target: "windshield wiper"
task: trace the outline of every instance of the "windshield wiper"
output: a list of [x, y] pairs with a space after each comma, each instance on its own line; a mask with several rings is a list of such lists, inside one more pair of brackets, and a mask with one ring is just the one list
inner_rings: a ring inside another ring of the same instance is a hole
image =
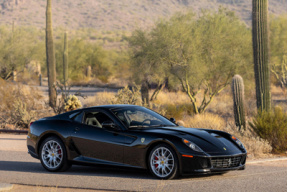
[[177, 125], [169, 125], [159, 124], [157, 125], [136, 125], [128, 127], [130, 128], [142, 128], [157, 127], [173, 127]]
[[133, 126], [129, 126], [129, 128], [142, 128], [147, 127], [149, 126], [139, 125], [135, 125]]
[[151, 125], [147, 127], [173, 127], [177, 125], [169, 125], [159, 124], [157, 125]]

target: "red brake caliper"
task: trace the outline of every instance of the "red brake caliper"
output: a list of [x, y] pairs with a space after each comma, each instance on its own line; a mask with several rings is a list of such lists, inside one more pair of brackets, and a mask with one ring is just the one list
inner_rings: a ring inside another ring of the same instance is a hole
[[59, 146], [58, 147], [58, 152], [60, 159], [61, 157], [61, 150]]
[[[158, 166], [158, 164], [155, 164], [155, 168], [159, 167]], [[155, 160], [158, 160], [157, 156], [156, 158], [155, 156]]]

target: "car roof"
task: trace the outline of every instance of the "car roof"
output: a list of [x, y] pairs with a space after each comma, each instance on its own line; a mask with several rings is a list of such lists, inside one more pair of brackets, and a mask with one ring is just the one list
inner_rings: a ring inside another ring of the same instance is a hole
[[109, 109], [107, 110], [120, 108], [127, 107], [131, 108], [138, 107], [142, 107], [137, 105], [120, 104], [113, 104], [111, 105], [103, 105], [90, 107], [86, 108], [82, 108], [71, 111], [50, 117], [51, 118], [69, 118], [69, 116], [80, 111], [92, 109]]
[[111, 109], [117, 108], [128, 107], [142, 107], [137, 105], [123, 104], [112, 104], [110, 105], [105, 105], [95, 106], [87, 108], [82, 108], [85, 109], [96, 109], [100, 108]]

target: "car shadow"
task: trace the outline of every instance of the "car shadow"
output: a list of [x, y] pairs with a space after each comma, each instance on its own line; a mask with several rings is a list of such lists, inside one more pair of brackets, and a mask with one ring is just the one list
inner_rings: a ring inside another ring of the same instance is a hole
[[[10, 161], [0, 161], [0, 171], [10, 171], [32, 173], [56, 174], [59, 175], [83, 175], [87, 176], [108, 177], [119, 177], [123, 178], [142, 179], [150, 179], [152, 180], [157, 179], [147, 170], [139, 169], [123, 167], [118, 167], [102, 165], [86, 166], [74, 165], [68, 170], [64, 172], [50, 172], [44, 169], [40, 162], [30, 162]], [[205, 175], [188, 175], [182, 176], [176, 179], [183, 180], [197, 178], [202, 178], [215, 176], [219, 174], [207, 174]]]
[[49, 172], [43, 168], [43, 167], [40, 162], [31, 162], [9, 161], [0, 161], [0, 171], [10, 171], [32, 173], [56, 174], [63, 175], [83, 175], [87, 176], [110, 177], [119, 177], [123, 178], [144, 179], [154, 179], [154, 177], [146, 170], [132, 168], [110, 167], [105, 166], [101, 165], [89, 166], [84, 166], [74, 165], [68, 170], [64, 172]]

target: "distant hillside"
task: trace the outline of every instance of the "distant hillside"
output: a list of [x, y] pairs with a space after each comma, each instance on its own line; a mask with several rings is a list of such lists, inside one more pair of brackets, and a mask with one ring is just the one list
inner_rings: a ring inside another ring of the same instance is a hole
[[[241, 18], [248, 24], [250, 24], [251, 18], [251, 4], [252, 0], [52, 0], [54, 27], [61, 26], [75, 29], [84, 27], [87, 28], [94, 28], [100, 30], [131, 30], [138, 26], [149, 26], [159, 17], [168, 17], [176, 11], [183, 10], [187, 8], [191, 8], [197, 12], [203, 9], [211, 9], [216, 10], [221, 5], [235, 11], [237, 15]], [[18, 25], [29, 25], [36, 26], [41, 28], [45, 26], [45, 12], [46, 0], [0, 0], [0, 24], [11, 23], [14, 19]], [[269, 0], [269, 8], [270, 12], [276, 15], [280, 14], [287, 13], [287, 0]]]

